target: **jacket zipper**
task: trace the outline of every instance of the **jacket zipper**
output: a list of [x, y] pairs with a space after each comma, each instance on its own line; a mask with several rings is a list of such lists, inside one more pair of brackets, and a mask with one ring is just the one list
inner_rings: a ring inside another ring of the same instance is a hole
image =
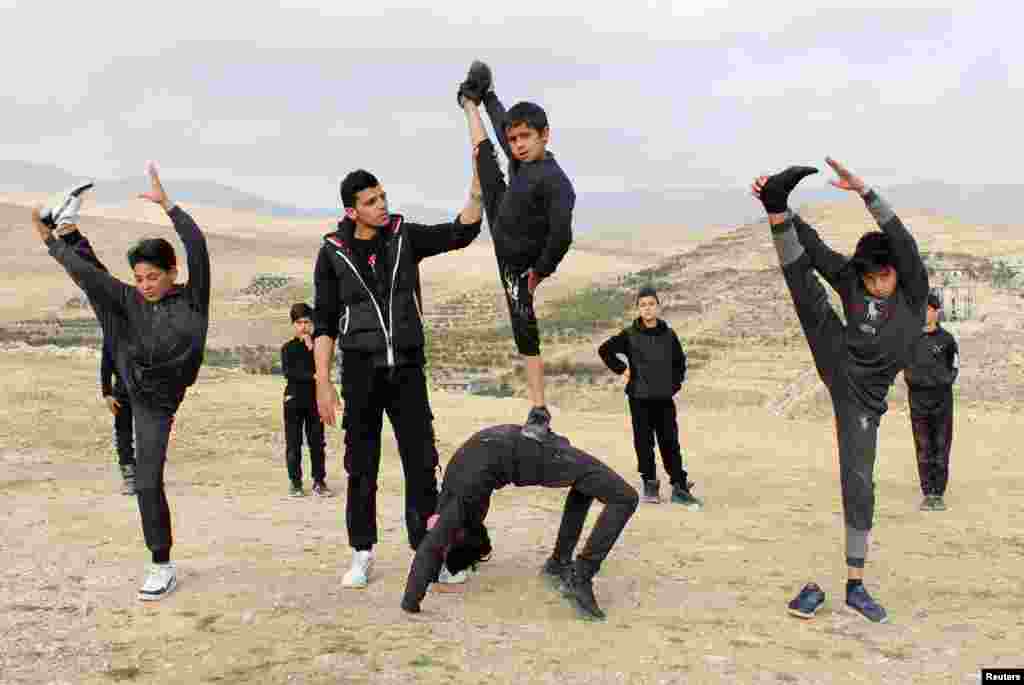
[[357, 278], [369, 295], [378, 316], [385, 338], [388, 362], [388, 366], [394, 366], [394, 355], [391, 340], [390, 332], [384, 320], [383, 314], [372, 291], [368, 287], [355, 266], [339, 249], [335, 251], [350, 267]]
[[[404, 235], [399, 235], [398, 244], [393, 270], [391, 285], [389, 293], [389, 326], [393, 332], [393, 297], [397, 275]], [[394, 351], [390, 337], [388, 339], [388, 366], [393, 367], [395, 363]], [[413, 293], [414, 297], [415, 300], [415, 293]]]

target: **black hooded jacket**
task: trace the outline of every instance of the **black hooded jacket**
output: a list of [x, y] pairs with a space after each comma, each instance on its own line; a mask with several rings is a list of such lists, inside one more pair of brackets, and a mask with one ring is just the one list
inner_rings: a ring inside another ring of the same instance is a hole
[[372, 356], [375, 367], [423, 364], [424, 336], [419, 266], [422, 259], [468, 246], [480, 234], [481, 222], [462, 224], [458, 216], [452, 223], [430, 226], [406, 222], [401, 215], [392, 215], [389, 225], [383, 229], [383, 247], [370, 272], [377, 274], [376, 282], [367, 282], [362, 274], [354, 244], [355, 223], [347, 218], [338, 223], [338, 230], [325, 236], [315, 267], [315, 337], [325, 335], [337, 340], [342, 351]]
[[189, 279], [186, 285], [174, 285], [162, 299], [156, 302], [146, 301], [134, 286], [124, 283], [82, 256], [70, 241], [50, 236], [46, 241], [50, 253], [86, 293], [96, 313], [113, 355], [115, 371], [132, 397], [148, 405], [174, 411], [183, 399], [186, 389], [195, 382], [204, 357], [209, 319], [210, 284], [210, 263], [205, 237], [190, 216], [177, 205], [167, 213], [185, 247]]
[[670, 399], [680, 390], [686, 374], [686, 357], [676, 333], [661, 318], [653, 328], [646, 327], [638, 317], [631, 326], [604, 342], [599, 348], [598, 353], [608, 368], [619, 375], [625, 372], [627, 365], [617, 357], [620, 353], [628, 359], [631, 377], [625, 389], [626, 394], [631, 398], [639, 400]]

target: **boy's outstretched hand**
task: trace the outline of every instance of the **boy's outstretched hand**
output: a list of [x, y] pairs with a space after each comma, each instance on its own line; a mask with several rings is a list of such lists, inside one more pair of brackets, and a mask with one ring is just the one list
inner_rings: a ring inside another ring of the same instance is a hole
[[838, 176], [839, 180], [830, 180], [830, 184], [837, 188], [854, 192], [862, 195], [866, 192], [866, 187], [863, 181], [852, 173], [839, 162], [830, 157], [826, 157], [826, 162]]
[[41, 211], [39, 207], [34, 207], [32, 210], [31, 215], [34, 228], [42, 241], [44, 242], [51, 236], [51, 229], [42, 222], [41, 215]]
[[166, 210], [169, 210], [172, 206], [159, 178], [159, 172], [157, 164], [153, 161], [147, 161], [145, 170], [150, 180], [151, 188], [149, 192], [139, 194], [138, 197], [160, 205]]

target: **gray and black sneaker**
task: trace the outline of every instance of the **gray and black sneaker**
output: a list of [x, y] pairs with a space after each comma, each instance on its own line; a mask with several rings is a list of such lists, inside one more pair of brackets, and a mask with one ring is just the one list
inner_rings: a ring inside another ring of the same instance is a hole
[[297, 498], [300, 497], [304, 497], [305, 493], [303, 489], [302, 484], [297, 482], [292, 482], [289, 489], [289, 497]]
[[805, 585], [796, 597], [788, 603], [788, 613], [799, 618], [806, 619], [812, 618], [825, 601], [825, 594], [817, 584], [812, 582]]
[[571, 583], [572, 575], [572, 562], [560, 562], [553, 557], [549, 557], [544, 564], [540, 574], [545, 583], [552, 589], [559, 593], [566, 594]]
[[533, 407], [530, 411], [527, 420], [522, 429], [523, 436], [539, 442], [543, 442], [550, 432], [551, 414], [546, 407]]
[[133, 465], [125, 465], [121, 467], [122, 479], [121, 495], [136, 495], [135, 466]]
[[642, 501], [648, 503], [660, 503], [660, 496], [659, 492], [660, 484], [659, 480], [643, 480], [643, 492]]
[[592, 576], [581, 571], [580, 562], [576, 561], [572, 567], [572, 576], [566, 592], [563, 593], [571, 602], [580, 618], [586, 621], [602, 621], [606, 620], [606, 615], [599, 606], [593, 591]]
[[688, 481], [685, 485], [675, 484], [673, 486], [671, 501], [684, 506], [691, 511], [698, 511], [702, 509], [704, 504], [702, 500], [693, 495], [691, 489], [695, 484]]
[[884, 623], [888, 622], [887, 613], [884, 608], [875, 601], [869, 594], [863, 584], [860, 584], [847, 591], [846, 600], [846, 604], [849, 609], [862, 616], [871, 622], [880, 623]]
[[924, 495], [924, 496], [919, 506], [919, 511], [929, 511], [933, 510], [933, 495]]
[[932, 511], [945, 511], [947, 508], [944, 499], [943, 495], [932, 495]]
[[317, 497], [326, 498], [334, 497], [335, 493], [326, 485], [325, 481], [321, 480], [315, 482], [312, 489], [313, 494], [317, 496]]

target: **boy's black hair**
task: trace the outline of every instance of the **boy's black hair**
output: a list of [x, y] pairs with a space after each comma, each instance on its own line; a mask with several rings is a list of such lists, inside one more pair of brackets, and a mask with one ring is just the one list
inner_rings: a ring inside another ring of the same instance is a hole
[[535, 103], [525, 101], [516, 104], [507, 111], [505, 119], [505, 127], [506, 131], [510, 128], [519, 125], [524, 125], [542, 134], [549, 126], [547, 115], [544, 109]]
[[895, 257], [892, 251], [889, 235], [879, 231], [872, 231], [862, 235], [857, 244], [851, 262], [856, 270], [860, 274], [877, 272], [889, 266], [895, 266]]
[[636, 298], [637, 305], [640, 299], [646, 297], [653, 297], [660, 305], [660, 300], [657, 293], [656, 289], [652, 286], [644, 286], [639, 289]]
[[176, 256], [174, 248], [168, 241], [162, 238], [140, 239], [127, 253], [128, 263], [133, 270], [138, 263], [148, 263], [164, 271], [168, 271], [176, 267]]
[[490, 555], [492, 551], [491, 543], [486, 526], [480, 523], [465, 529], [465, 534], [462, 540], [450, 548], [445, 557], [445, 565], [451, 574], [456, 574], [482, 560], [486, 560]]
[[927, 301], [927, 305], [937, 310], [942, 310], [942, 301], [938, 294], [933, 292], [928, 295]]
[[292, 323], [294, 323], [298, 320], [304, 318], [312, 319], [313, 313], [313, 309], [308, 304], [303, 302], [304, 303], [297, 303], [292, 306], [290, 310], [290, 318]]
[[366, 189], [375, 187], [379, 185], [378, 179], [371, 173], [363, 169], [359, 169], [349, 173], [342, 181], [340, 185], [340, 196], [343, 207], [348, 208], [354, 207], [357, 194]]

